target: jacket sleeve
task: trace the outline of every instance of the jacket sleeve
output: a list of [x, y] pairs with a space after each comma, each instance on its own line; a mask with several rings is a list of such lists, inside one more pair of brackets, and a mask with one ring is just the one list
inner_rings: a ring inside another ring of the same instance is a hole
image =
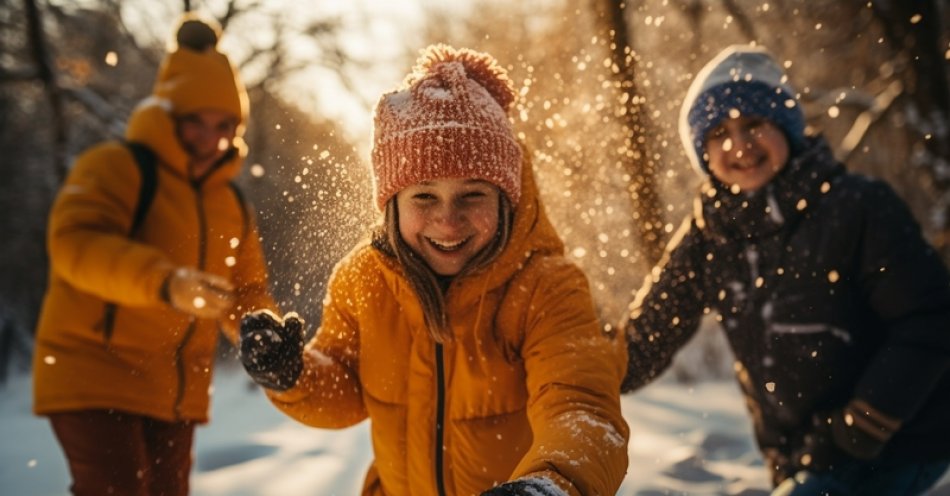
[[902, 421], [912, 418], [926, 401], [936, 385], [950, 370], [950, 274], [934, 249], [923, 239], [918, 225], [902, 200], [884, 183], [874, 181], [862, 200], [867, 210], [862, 239], [860, 284], [874, 314], [885, 323], [886, 331], [885, 339], [857, 385], [855, 397], [866, 401], [881, 412]]
[[574, 494], [593, 495], [614, 495], [626, 472], [628, 460], [627, 447], [629, 432], [621, 413], [618, 393], [625, 361], [625, 351], [621, 337], [602, 330], [595, 313], [586, 277], [577, 267], [559, 257], [537, 265], [539, 282], [528, 303], [524, 328], [524, 340], [519, 353], [526, 369], [528, 398], [527, 413], [533, 434], [533, 444], [512, 474], [512, 478], [543, 476]]
[[162, 251], [156, 248], [130, 239], [129, 235], [134, 209], [138, 199], [141, 178], [131, 154], [118, 143], [109, 143], [92, 148], [77, 159], [65, 183], [60, 190], [51, 211], [47, 239], [51, 270], [75, 287], [108, 301], [131, 306], [153, 306], [162, 305], [159, 293], [162, 282], [174, 267]]
[[238, 252], [238, 259], [234, 269], [232, 281], [236, 289], [237, 298], [234, 309], [223, 321], [223, 330], [227, 338], [235, 345], [238, 340], [238, 324], [242, 315], [249, 311], [266, 308], [273, 309], [277, 308], [269, 290], [268, 281], [267, 266], [255, 217], [249, 213], [248, 231]]
[[364, 420], [368, 415], [363, 400], [359, 372], [359, 330], [355, 314], [349, 306], [365, 299], [357, 297], [361, 287], [358, 272], [345, 259], [336, 269], [329, 282], [327, 295], [324, 300], [321, 326], [304, 350], [304, 369], [295, 386], [284, 392], [267, 391], [269, 398], [283, 412], [300, 422], [314, 427], [327, 428], [344, 428]]
[[630, 315], [625, 327], [628, 350], [628, 365], [622, 387], [624, 393], [641, 387], [655, 379], [669, 367], [676, 352], [688, 342], [697, 330], [704, 311], [705, 294], [703, 280], [705, 269], [702, 264], [706, 257], [700, 248], [701, 234], [693, 218], [687, 218], [670, 242], [661, 260], [646, 278], [630, 307]]

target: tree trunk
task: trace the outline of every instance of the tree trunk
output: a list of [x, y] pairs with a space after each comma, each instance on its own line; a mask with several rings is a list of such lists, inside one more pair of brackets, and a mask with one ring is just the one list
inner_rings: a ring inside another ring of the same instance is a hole
[[903, 58], [910, 67], [903, 81], [908, 101], [908, 129], [913, 135], [912, 155], [909, 159], [909, 166], [924, 168], [940, 195], [931, 215], [936, 234], [934, 244], [946, 255], [950, 250], [950, 85], [947, 78], [945, 56], [943, 51], [941, 38], [944, 31], [940, 9], [934, 0], [913, 2], [872, 2], [873, 12], [882, 23], [887, 37], [893, 46], [903, 54]]
[[42, 27], [41, 13], [35, 0], [24, 0], [24, 5], [26, 10], [28, 35], [31, 51], [38, 77], [43, 81], [52, 116], [54, 143], [55, 168], [57, 183], [65, 179], [67, 172], [66, 154], [67, 138], [67, 126], [64, 113], [62, 93], [58, 85], [52, 65], [48, 48]]
[[636, 62], [626, 18], [626, 3], [618, 0], [592, 0], [595, 17], [600, 26], [599, 30], [610, 43], [611, 74], [620, 94], [620, 104], [624, 107], [618, 113], [623, 121], [627, 150], [618, 158], [618, 162], [623, 164], [630, 178], [629, 193], [633, 203], [633, 232], [639, 232], [644, 261], [650, 268], [660, 260], [664, 249], [662, 209], [657, 188], [657, 165], [648, 144], [649, 120], [636, 84]]

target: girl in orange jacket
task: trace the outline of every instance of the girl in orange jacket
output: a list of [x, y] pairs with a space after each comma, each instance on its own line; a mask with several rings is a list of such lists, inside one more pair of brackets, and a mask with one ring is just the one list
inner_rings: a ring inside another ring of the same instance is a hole
[[516, 96], [504, 70], [487, 54], [440, 45], [427, 48], [401, 90], [384, 95], [376, 106], [373, 163], [377, 205], [384, 219], [370, 241], [355, 248], [334, 270], [324, 302], [321, 328], [307, 345], [302, 344], [303, 323], [293, 313], [281, 318], [264, 309], [244, 316], [241, 326], [241, 353], [244, 366], [278, 408], [299, 421], [318, 428], [343, 428], [369, 418], [375, 457], [364, 482], [364, 495], [614, 495], [626, 471], [628, 430], [620, 411], [618, 389], [626, 365], [623, 341], [605, 333], [598, 323], [585, 275], [563, 256], [563, 246], [541, 205], [528, 156], [516, 141], [506, 111]]

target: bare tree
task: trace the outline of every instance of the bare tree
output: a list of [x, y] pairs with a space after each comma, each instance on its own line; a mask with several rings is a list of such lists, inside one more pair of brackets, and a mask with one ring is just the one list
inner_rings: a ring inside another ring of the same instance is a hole
[[629, 190], [634, 207], [634, 231], [639, 233], [644, 261], [647, 266], [652, 266], [660, 260], [664, 249], [662, 207], [658, 193], [656, 177], [658, 167], [649, 146], [653, 126], [649, 122], [645, 101], [637, 87], [636, 78], [636, 54], [631, 44], [627, 18], [627, 3], [623, 0], [592, 0], [591, 6], [599, 23], [601, 36], [609, 42], [610, 72], [620, 96], [618, 116], [622, 121], [626, 138], [625, 142], [627, 149], [621, 152], [619, 162], [623, 164], [631, 180]]
[[35, 0], [24, 0], [27, 22], [27, 29], [33, 61], [36, 70], [35, 74], [43, 83], [48, 101], [53, 113], [53, 130], [55, 153], [55, 169], [60, 180], [65, 177], [67, 170], [66, 156], [67, 126], [63, 104], [62, 93], [56, 80], [56, 75], [53, 69], [49, 47], [43, 31], [41, 12]]
[[742, 10], [735, 0], [723, 0], [724, 7], [735, 20], [744, 36], [750, 41], [757, 41], [759, 36], [753, 22], [743, 9]]
[[880, 19], [889, 42], [900, 54], [900, 63], [907, 65], [903, 80], [908, 128], [909, 133], [914, 133], [910, 165], [922, 168], [926, 171], [939, 195], [931, 216], [937, 230], [934, 241], [938, 248], [947, 251], [950, 247], [950, 88], [948, 84], [946, 58], [942, 46], [946, 47], [946, 26], [942, 19], [940, 8], [935, 0], [923, 0], [915, 2], [871, 2], [875, 17]]

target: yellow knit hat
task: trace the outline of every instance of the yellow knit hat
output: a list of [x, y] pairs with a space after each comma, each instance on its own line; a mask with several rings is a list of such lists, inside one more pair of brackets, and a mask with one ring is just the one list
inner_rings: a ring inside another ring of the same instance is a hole
[[153, 95], [171, 102], [171, 112], [176, 115], [182, 115], [205, 109], [223, 110], [237, 116], [242, 123], [246, 118], [248, 110], [248, 98], [243, 84], [226, 56], [215, 48], [220, 35], [220, 27], [212, 21], [204, 20], [190, 13], [183, 16], [176, 31], [176, 42], [161, 64], [153, 91]]

